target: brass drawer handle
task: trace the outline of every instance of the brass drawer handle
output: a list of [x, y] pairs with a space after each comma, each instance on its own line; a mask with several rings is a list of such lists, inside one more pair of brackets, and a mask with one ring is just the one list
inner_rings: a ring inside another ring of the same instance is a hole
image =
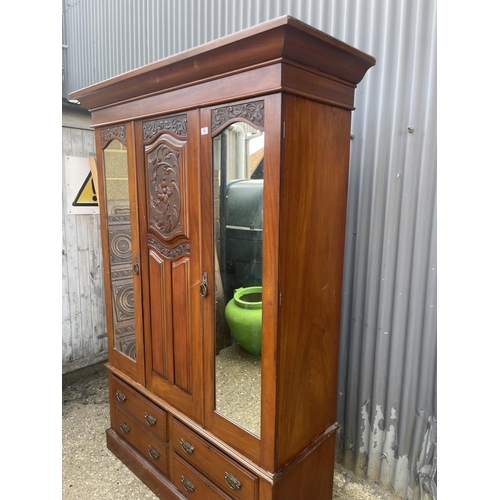
[[148, 449], [148, 453], [152, 459], [156, 460], [159, 459], [160, 455], [158, 452], [153, 446], [149, 446]]
[[155, 425], [156, 423], [156, 418], [151, 414], [147, 412], [145, 414], [145, 419], [147, 424], [151, 426]]
[[186, 491], [191, 492], [193, 492], [195, 489], [194, 485], [186, 477], [182, 476], [181, 478], [181, 482]]
[[130, 430], [130, 429], [127, 424], [123, 423], [125, 422], [120, 422], [119, 426], [121, 430], [124, 434], [127, 434]]
[[180, 443], [183, 450], [186, 454], [192, 454], [194, 451], [194, 446], [193, 446], [187, 441], [181, 438]]
[[233, 475], [227, 472], [225, 472], [224, 478], [229, 487], [230, 488], [234, 490], [239, 490], [242, 486], [241, 482], [237, 480], [237, 478]]
[[123, 402], [127, 399], [126, 398], [125, 394], [118, 390], [116, 391], [116, 395], [117, 399], [121, 402]]

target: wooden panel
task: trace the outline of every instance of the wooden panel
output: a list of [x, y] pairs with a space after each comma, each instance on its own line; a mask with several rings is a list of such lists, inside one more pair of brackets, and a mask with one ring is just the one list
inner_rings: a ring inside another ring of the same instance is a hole
[[227, 496], [195, 469], [174, 454], [173, 472], [172, 483], [188, 498], [196, 500], [231, 500], [231, 497]]
[[112, 429], [106, 430], [106, 443], [109, 450], [145, 484], [162, 500], [184, 500], [184, 498], [168, 479], [164, 474], [163, 474], [146, 459], [124, 440]]
[[262, 466], [273, 473], [276, 469], [276, 415], [277, 395], [276, 391], [277, 369], [278, 338], [277, 331], [278, 319], [279, 291], [277, 286], [279, 269], [279, 249], [281, 244], [279, 240], [280, 179], [281, 144], [283, 135], [282, 122], [282, 93], [266, 97], [266, 130], [264, 182], [264, 202], [263, 225], [266, 229], [263, 245], [263, 326], [262, 347], [262, 409], [260, 459]]
[[[178, 422], [174, 420], [172, 432], [172, 445], [175, 451], [187, 461], [201, 471], [221, 488], [236, 499], [247, 500], [255, 500], [258, 490], [258, 478], [224, 455], [203, 439]], [[229, 473], [241, 483], [237, 489], [233, 489], [226, 483], [225, 475]]]
[[142, 223], [142, 245], [149, 257], [143, 265], [142, 282], [143, 290], [147, 290], [143, 303], [145, 311], [146, 387], [182, 412], [198, 421], [201, 417], [201, 363], [194, 361], [201, 359], [201, 326], [199, 284], [201, 278], [199, 244], [199, 168], [198, 141], [191, 139], [191, 131], [197, 131], [199, 126], [198, 110], [178, 115], [165, 115], [134, 124], [136, 136], [142, 137], [141, 153], [138, 157], [138, 182], [143, 188], [140, 192], [140, 215]]
[[170, 274], [170, 263], [166, 261], [153, 250], [150, 249], [149, 270], [150, 278], [149, 282], [150, 292], [151, 328], [152, 358], [153, 371], [160, 376], [172, 382], [173, 382], [173, 361], [172, 344], [171, 301], [169, 300], [171, 279]]
[[335, 435], [334, 433], [321, 442], [311, 450], [307, 450], [302, 457], [280, 474], [273, 488], [273, 500], [307, 499], [322, 500], [332, 500], [334, 469]]
[[95, 126], [127, 119], [134, 119], [141, 118], [160, 109], [173, 112], [188, 106], [206, 106], [218, 102], [226, 102], [231, 100], [249, 98], [285, 90], [352, 110], [354, 98], [354, 88], [344, 82], [337, 81], [320, 74], [308, 71], [302, 67], [285, 64], [273, 64], [265, 67], [252, 69], [244, 73], [226, 76], [220, 80], [198, 83], [192, 87], [176, 89], [160, 94], [148, 96], [138, 101], [125, 102], [110, 108], [98, 109], [91, 115]]
[[115, 426], [113, 430], [142, 454], [150, 463], [156, 467], [163, 473], [167, 475], [169, 471], [168, 466], [168, 448], [166, 443], [160, 440], [150, 433], [140, 425], [118, 405], [115, 405], [114, 413], [115, 415]]
[[365, 73], [375, 62], [374, 58], [328, 35], [289, 16], [284, 16], [194, 48], [133, 71], [71, 94], [70, 98], [80, 100], [84, 106], [90, 109], [134, 98], [143, 94], [149, 94], [216, 77], [229, 73], [236, 73], [252, 66], [268, 64], [272, 61], [286, 59], [317, 68], [334, 77], [341, 77], [354, 84], [359, 83]]
[[169, 92], [145, 97], [140, 100], [121, 103], [111, 108], [97, 109], [92, 115], [93, 125], [108, 123], [126, 119], [137, 119], [156, 112], [160, 109], [170, 112], [175, 112], [185, 107], [202, 106], [210, 105], [216, 102], [225, 102], [229, 100], [242, 99], [279, 90], [281, 86], [281, 67], [278, 63], [267, 67], [250, 70], [244, 73], [224, 77], [214, 81], [202, 82], [193, 87], [174, 89]]
[[325, 77], [324, 75], [309, 71], [305, 68], [295, 65], [283, 64], [282, 69], [282, 79], [284, 91], [299, 94], [315, 100], [321, 100], [350, 110], [354, 109], [353, 105], [354, 101], [354, 85], [348, 84]]
[[335, 421], [338, 341], [339, 336], [348, 169], [350, 112], [293, 96], [286, 96], [285, 107], [286, 141], [282, 179], [282, 195], [281, 218], [281, 255], [280, 284], [281, 304], [279, 316], [280, 326], [280, 350], [278, 376], [278, 466], [284, 465]]
[[186, 143], [166, 134], [162, 134], [153, 144], [145, 148], [146, 153], [147, 183], [146, 187], [148, 200], [147, 208], [148, 220], [148, 233], [156, 235], [163, 243], [182, 235], [186, 236], [185, 223], [186, 190], [185, 181], [185, 160], [183, 148]]
[[172, 307], [173, 329], [173, 344], [175, 381], [175, 385], [181, 388], [187, 393], [191, 394], [191, 372], [190, 368], [193, 361], [191, 354], [190, 343], [191, 345], [190, 332], [188, 326], [189, 313], [190, 309], [189, 304], [188, 290], [189, 262], [189, 258], [184, 258], [172, 263]]
[[[128, 386], [115, 377], [111, 376], [109, 385], [110, 397], [110, 401], [119, 407], [121, 407], [139, 422], [148, 427], [148, 429], [160, 439], [166, 441], [168, 436], [167, 427], [167, 416], [166, 412], [150, 402], [136, 392]], [[149, 414], [152, 418], [145, 418]]]

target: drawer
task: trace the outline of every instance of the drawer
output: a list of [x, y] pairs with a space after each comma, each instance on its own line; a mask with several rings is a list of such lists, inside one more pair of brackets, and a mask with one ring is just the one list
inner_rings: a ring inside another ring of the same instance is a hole
[[191, 467], [174, 453], [173, 476], [173, 484], [188, 498], [202, 500], [230, 500], [232, 499], [222, 492], [211, 482], [205, 478], [193, 468]]
[[218, 450], [212, 445], [180, 423], [174, 419], [172, 437], [173, 440], [171, 445], [179, 456], [200, 471], [209, 478], [232, 498], [243, 500], [255, 500], [257, 497], [258, 483], [258, 477], [252, 474], [241, 466]]
[[110, 398], [121, 407], [130, 415], [143, 424], [154, 434], [161, 440], [167, 441], [167, 419], [166, 412], [147, 400], [133, 389], [112, 375], [110, 387]]
[[122, 410], [118, 404], [115, 404], [115, 422], [113, 428], [122, 438], [135, 448], [156, 467], [168, 477], [169, 473], [168, 466], [168, 448], [166, 443], [160, 440], [141, 425], [136, 422], [132, 417]]

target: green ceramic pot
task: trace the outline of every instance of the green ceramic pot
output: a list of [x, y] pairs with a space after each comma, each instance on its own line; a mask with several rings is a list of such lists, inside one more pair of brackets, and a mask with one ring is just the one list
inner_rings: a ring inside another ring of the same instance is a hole
[[232, 334], [246, 352], [259, 357], [261, 353], [262, 323], [262, 286], [256, 286], [254, 287], [240, 288], [235, 291], [233, 297], [226, 306], [225, 311], [226, 319]]

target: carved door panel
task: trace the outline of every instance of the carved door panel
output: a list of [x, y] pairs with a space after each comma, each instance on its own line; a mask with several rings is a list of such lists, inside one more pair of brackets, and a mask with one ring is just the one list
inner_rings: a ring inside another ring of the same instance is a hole
[[99, 170], [99, 198], [104, 254], [104, 263], [106, 280], [106, 298], [108, 341], [111, 347], [109, 357], [110, 362], [129, 376], [141, 382], [143, 371], [141, 291], [139, 260], [138, 219], [135, 185], [136, 172], [134, 158], [135, 151], [131, 124], [125, 124], [96, 130], [96, 141], [98, 150], [97, 159]]
[[136, 134], [142, 134], [141, 158], [137, 160], [141, 165], [141, 208], [144, 225], [142, 235], [144, 254], [148, 258], [144, 264], [147, 271], [143, 276], [143, 287], [145, 318], [146, 382], [148, 388], [193, 418], [201, 420], [201, 324], [199, 287], [201, 278], [199, 240], [199, 160], [198, 141], [195, 134], [198, 129], [198, 111], [144, 121], [136, 126]]
[[131, 235], [131, 224], [129, 210], [124, 208], [116, 208], [108, 216], [109, 251], [110, 267], [110, 274], [112, 286], [112, 294], [114, 325], [114, 345], [115, 349], [132, 359], [136, 361], [136, 339], [133, 280], [133, 257]]

